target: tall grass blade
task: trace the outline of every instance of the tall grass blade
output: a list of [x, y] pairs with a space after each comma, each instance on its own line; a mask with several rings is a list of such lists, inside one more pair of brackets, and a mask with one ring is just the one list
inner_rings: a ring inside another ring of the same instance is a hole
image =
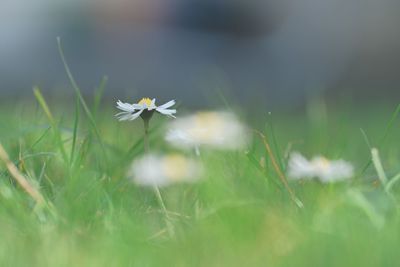
[[382, 164], [380, 159], [378, 150], [376, 148], [372, 148], [371, 153], [372, 157], [372, 161], [377, 172], [378, 176], [379, 179], [384, 187], [386, 187], [388, 180], [383, 168]]
[[103, 95], [108, 81], [108, 77], [107, 76], [103, 76], [103, 77], [98, 88], [95, 91], [94, 95], [93, 112], [94, 118], [96, 118]]
[[399, 103], [395, 110], [392, 114], [391, 118], [388, 123], [385, 130], [384, 134], [379, 143], [379, 144], [381, 147], [384, 143], [389, 133], [393, 126], [396, 119], [399, 115], [400, 111], [400, 105]]
[[271, 119], [267, 123], [266, 127], [268, 131], [268, 128], [270, 133], [273, 148], [276, 154], [277, 160], [281, 169], [284, 170], [285, 170], [285, 165], [282, 160], [282, 158], [278, 144], [273, 124], [271, 114], [268, 115], [271, 117]]
[[305, 206], [304, 205], [298, 198], [290, 187], [285, 176], [277, 163], [277, 162], [270, 146], [265, 135], [259, 131], [255, 130], [256, 133], [258, 134], [262, 141], [270, 157], [273, 166], [279, 178], [289, 194], [292, 200], [299, 208], [303, 208]]
[[[386, 140], [388, 135], [393, 126], [396, 119], [399, 115], [400, 111], [400, 104], [398, 104], [389, 121], [386, 126], [386, 128], [384, 134], [380, 140], [378, 144], [378, 146], [380, 149]], [[371, 163], [371, 159], [369, 159], [365, 166], [362, 170], [361, 174], [364, 174], [366, 170], [367, 170]], [[363, 135], [365, 135], [366, 136], [364, 131], [362, 131]], [[367, 143], [369, 143], [368, 141]]]
[[97, 138], [101, 146], [104, 156], [104, 157], [107, 162], [107, 156], [104, 144], [97, 126], [93, 115], [88, 106], [82, 95], [81, 91], [74, 78], [66, 61], [61, 43], [61, 41], [60, 37], [57, 37], [58, 50], [66, 72], [70, 82], [75, 91], [76, 94], [87, 116]]
[[76, 144], [78, 127], [79, 123], [79, 118], [80, 112], [79, 103], [79, 99], [77, 96], [76, 100], [75, 111], [75, 115], [73, 133], [72, 144], [70, 157], [70, 161], [71, 165], [74, 159], [74, 156]]
[[[364, 140], [366, 143], [369, 149], [370, 152], [372, 149], [372, 147], [368, 137], [365, 131], [361, 128], [360, 129], [361, 133], [363, 136]], [[364, 174], [371, 164], [372, 163], [372, 159], [369, 157], [368, 161], [365, 165], [361, 170], [360, 176]]]
[[0, 159], [5, 163], [6, 167], [11, 175], [15, 180], [31, 198], [35, 201], [36, 205], [35, 206], [34, 211], [38, 217], [44, 218], [42, 213], [44, 207], [55, 219], [56, 215], [56, 211], [52, 203], [46, 200], [39, 190], [33, 186], [31, 184], [12, 162], [10, 159], [8, 154], [0, 142]]
[[51, 126], [47, 128], [46, 129], [40, 137], [36, 140], [35, 141], [30, 147], [29, 150], [31, 150], [35, 148], [37, 144], [41, 142], [47, 134], [52, 127]]
[[398, 174], [391, 179], [389, 181], [386, 185], [385, 189], [388, 193], [389, 192], [393, 189], [392, 188], [394, 185], [395, 184], [399, 181], [400, 181], [400, 173]]
[[65, 163], [68, 163], [69, 161], [62, 139], [61, 134], [59, 130], [58, 125], [55, 120], [45, 100], [38, 87], [34, 87], [33, 91], [36, 98], [46, 115], [52, 127], [56, 140], [59, 149], [62, 157]]

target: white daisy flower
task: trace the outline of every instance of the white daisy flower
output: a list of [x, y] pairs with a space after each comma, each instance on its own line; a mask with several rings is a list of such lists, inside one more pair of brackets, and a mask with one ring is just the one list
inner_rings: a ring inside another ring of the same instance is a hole
[[243, 147], [247, 144], [249, 137], [246, 127], [231, 113], [225, 112], [199, 112], [195, 114], [180, 118], [174, 121], [170, 124], [165, 138], [172, 145], [179, 148], [193, 148], [197, 150], [201, 146], [205, 146], [222, 149], [239, 149]]
[[123, 111], [115, 115], [121, 121], [129, 120], [133, 120], [141, 116], [145, 120], [149, 120], [155, 111], [167, 116], [175, 118], [174, 114], [176, 113], [176, 109], [168, 109], [176, 104], [174, 99], [160, 106], [156, 106], [154, 97], [152, 100], [149, 98], [142, 98], [138, 103], [134, 104], [124, 103], [118, 99], [117, 104], [117, 108]]
[[179, 154], [162, 155], [154, 154], [148, 154], [138, 159], [134, 160], [128, 173], [128, 177], [132, 179], [137, 184], [143, 186], [154, 186], [161, 187], [180, 182], [193, 182], [199, 179], [202, 172], [200, 164], [196, 161]]
[[339, 160], [331, 161], [321, 156], [314, 157], [312, 160], [308, 160], [298, 152], [293, 152], [290, 157], [288, 165], [288, 177], [292, 179], [306, 179], [317, 178], [323, 183], [327, 183], [340, 181], [345, 180], [351, 178], [354, 174], [354, 169], [351, 163], [347, 162], [343, 160]]

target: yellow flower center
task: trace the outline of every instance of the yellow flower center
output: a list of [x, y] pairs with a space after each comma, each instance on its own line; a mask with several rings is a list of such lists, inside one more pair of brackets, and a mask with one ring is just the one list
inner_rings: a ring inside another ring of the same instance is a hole
[[189, 170], [188, 161], [183, 156], [176, 154], [172, 154], [164, 157], [163, 164], [164, 172], [169, 179], [177, 181], [178, 180], [184, 179], [187, 174], [188, 176]]
[[147, 104], [145, 105], [150, 106], [152, 102], [153, 101], [149, 98], [143, 98], [137, 103], [139, 104], [143, 105], [141, 104]]
[[190, 135], [195, 138], [206, 142], [212, 139], [217, 138], [223, 130], [224, 124], [223, 118], [217, 113], [213, 112], [197, 112], [194, 122], [194, 126], [189, 131]]
[[330, 161], [324, 157], [322, 157], [319, 163], [319, 165], [323, 170], [324, 168], [324, 170], [329, 168], [330, 164]]

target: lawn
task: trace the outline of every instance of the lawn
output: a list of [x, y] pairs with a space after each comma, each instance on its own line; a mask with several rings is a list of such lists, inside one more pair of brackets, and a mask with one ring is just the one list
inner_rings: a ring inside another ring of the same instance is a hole
[[[250, 138], [243, 148], [231, 150], [200, 147], [201, 154], [191, 150], [181, 151], [169, 145], [165, 140], [166, 126], [172, 119], [156, 113], [152, 118], [149, 131], [150, 152], [162, 154], [178, 153], [202, 165], [201, 179], [193, 183], [176, 183], [157, 189], [136, 185], [128, 174], [131, 164], [145, 154], [143, 123], [140, 119], [121, 122], [116, 119], [116, 99], [102, 98], [106, 80], [101, 83], [92, 96], [83, 96], [65, 64], [76, 98], [56, 100], [35, 87], [31, 97], [16, 101], [3, 101], [0, 110], [0, 157], [1, 161], [0, 200], [0, 266], [365, 266], [397, 266], [400, 262], [397, 251], [400, 237], [399, 206], [400, 155], [399, 142], [400, 131], [398, 114], [400, 107], [390, 103], [354, 106], [329, 102], [316, 98], [294, 112], [275, 111], [271, 114], [265, 106], [255, 113], [235, 105], [221, 97], [221, 105], [230, 112], [236, 113], [245, 124]], [[354, 166], [354, 173], [350, 179], [334, 183], [324, 183], [314, 179], [288, 179], [289, 157], [296, 150], [307, 156], [323, 155], [332, 160], [342, 159]], [[177, 106], [177, 117], [194, 112], [181, 101]], [[181, 173], [179, 164], [175, 173]]]
[[[1, 142], [14, 166], [44, 198], [43, 203], [39, 203], [23, 190], [2, 162], [1, 167], [0, 192], [0, 266], [395, 266], [399, 264], [398, 254], [399, 234], [399, 187], [393, 179], [400, 172], [399, 123], [395, 105], [378, 105], [368, 109], [332, 105], [314, 101], [296, 113], [262, 112], [256, 117], [246, 114], [246, 110], [239, 110], [240, 117], [252, 129], [258, 130], [267, 137], [264, 141], [255, 131], [247, 148], [234, 151], [203, 149], [199, 157], [186, 151], [187, 156], [196, 157], [204, 167], [203, 178], [196, 183], [175, 184], [160, 189], [168, 214], [162, 210], [152, 189], [138, 186], [128, 179], [126, 173], [132, 160], [144, 154], [142, 121], [118, 122], [114, 116], [116, 112], [114, 99], [101, 99], [97, 91], [94, 100], [79, 98], [62, 102], [48, 101], [37, 87], [30, 100], [2, 104], [0, 114]], [[355, 166], [354, 178], [342, 182], [325, 184], [316, 181], [288, 181], [291, 190], [304, 206], [300, 207], [293, 200], [271, 161], [271, 154], [266, 150], [265, 141], [270, 147], [279, 169], [286, 173], [289, 151], [299, 151], [308, 156], [321, 154], [332, 159], [345, 159]], [[171, 119], [155, 115], [150, 128], [150, 150], [162, 153], [178, 152], [164, 141], [165, 123]], [[391, 186], [383, 184], [371, 159], [372, 147], [378, 148], [380, 161]], [[178, 108], [177, 117], [190, 111], [182, 102]], [[173, 233], [168, 232], [167, 225], [173, 228]]]

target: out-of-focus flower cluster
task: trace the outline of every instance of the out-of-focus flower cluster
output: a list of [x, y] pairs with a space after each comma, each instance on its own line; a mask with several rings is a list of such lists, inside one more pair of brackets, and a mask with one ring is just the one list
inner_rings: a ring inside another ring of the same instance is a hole
[[[249, 132], [246, 126], [232, 113], [224, 111], [203, 111], [175, 119], [168, 124], [164, 139], [173, 147], [182, 151], [183, 154], [168, 154], [164, 155], [156, 154], [148, 154], [134, 160], [128, 174], [136, 184], [146, 186], [164, 186], [179, 182], [193, 182], [200, 179], [203, 168], [199, 157], [189, 156], [191, 151], [195, 151], [197, 156], [200, 155], [200, 150], [239, 150], [245, 148], [249, 142], [250, 138]], [[329, 160], [321, 156], [317, 156], [309, 160], [297, 152], [293, 152], [290, 156], [288, 164], [287, 175], [291, 180], [305, 179], [309, 180], [316, 178], [323, 183], [331, 183], [345, 180], [354, 176], [354, 168], [350, 163], [343, 160]]]
[[165, 139], [171, 146], [182, 151], [180, 155], [176, 153], [163, 155], [159, 154], [147, 154], [134, 160], [128, 173], [128, 175], [136, 184], [144, 186], [165, 186], [180, 182], [193, 182], [200, 179], [204, 169], [198, 157], [191, 156], [189, 152], [194, 150], [198, 156], [201, 150], [210, 150], [214, 149], [223, 150], [236, 150], [244, 148], [249, 141], [249, 137], [247, 127], [232, 113], [221, 111], [216, 112], [210, 111], [204, 111], [181, 117], [174, 120], [168, 124]]
[[180, 182], [193, 182], [199, 179], [202, 172], [202, 167], [200, 163], [195, 160], [186, 157], [180, 154], [170, 154], [166, 155], [152, 154], [147, 154], [133, 162], [127, 176], [131, 177], [136, 184], [146, 186], [165, 186]]
[[226, 112], [199, 112], [192, 115], [186, 116], [173, 121], [170, 125], [166, 135], [166, 140], [172, 145], [178, 148], [185, 149], [195, 149], [197, 152], [202, 147], [218, 149], [232, 150], [244, 148], [249, 139], [247, 129], [238, 119], [234, 114]]
[[354, 169], [351, 163], [347, 162], [343, 160], [336, 160], [332, 161], [325, 158], [321, 156], [317, 156], [309, 160], [297, 152], [293, 152], [290, 157], [288, 165], [288, 177], [292, 179], [309, 179], [316, 178], [323, 183], [329, 183], [341, 181], [351, 178], [354, 174]]

